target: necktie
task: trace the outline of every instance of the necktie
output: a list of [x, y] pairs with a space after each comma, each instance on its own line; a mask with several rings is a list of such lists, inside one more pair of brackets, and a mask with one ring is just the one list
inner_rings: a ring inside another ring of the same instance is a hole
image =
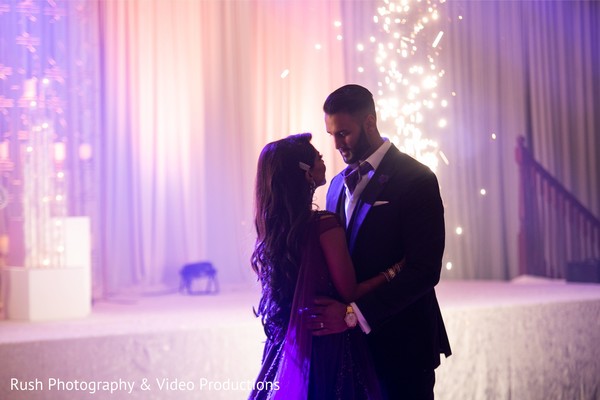
[[361, 181], [362, 176], [367, 175], [369, 171], [374, 170], [370, 163], [364, 161], [354, 168], [349, 167], [345, 170], [344, 175], [344, 181], [351, 195], [353, 193], [357, 185]]

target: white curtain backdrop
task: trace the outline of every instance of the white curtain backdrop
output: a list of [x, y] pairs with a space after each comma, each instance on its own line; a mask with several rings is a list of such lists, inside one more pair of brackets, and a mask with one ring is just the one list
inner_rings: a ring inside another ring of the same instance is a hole
[[[517, 136], [525, 136], [537, 159], [596, 215], [600, 216], [600, 134], [600, 118], [597, 112], [600, 89], [600, 81], [595, 73], [600, 66], [600, 36], [597, 24], [600, 14], [600, 3], [584, 1], [451, 1], [437, 4], [441, 17], [432, 25], [429, 39], [432, 44], [438, 32], [443, 32], [438, 63], [446, 72], [440, 80], [439, 94], [450, 97], [448, 111], [439, 111], [447, 116], [448, 126], [442, 130], [432, 128], [424, 134], [437, 142], [449, 162], [439, 164], [437, 172], [446, 209], [447, 236], [443, 277], [451, 279], [510, 279], [518, 275], [517, 252], [518, 210], [518, 172], [515, 156]], [[357, 67], [366, 60], [356, 50], [356, 44], [368, 38], [374, 26], [371, 19], [383, 2], [344, 2], [345, 34], [345, 63], [348, 79], [376, 88], [379, 84], [375, 76], [358, 72]]]
[[[134, 288], [149, 292], [178, 287], [178, 269], [185, 263], [203, 260], [213, 261], [223, 283], [253, 282], [248, 260], [254, 243], [253, 188], [257, 156], [266, 143], [293, 133], [313, 131], [313, 143], [325, 156], [329, 179], [344, 166], [324, 128], [321, 106], [328, 93], [347, 82], [363, 83], [377, 95], [378, 77], [357, 71], [365, 61], [365, 53], [357, 54], [356, 42], [374, 35], [373, 17], [385, 1], [276, 0], [110, 0], [31, 2], [39, 6], [25, 12], [16, 0], [0, 11], [0, 100], [2, 130], [11, 150], [7, 164], [17, 166], [3, 178], [5, 186], [16, 190], [4, 212], [0, 235], [11, 236], [9, 253], [17, 254], [20, 238], [10, 228], [22, 223], [18, 192], [19, 170], [21, 119], [13, 89], [32, 75], [40, 76], [53, 69], [31, 63], [32, 56], [14, 38], [43, 19], [50, 9], [58, 15], [39, 36], [39, 47], [47, 46], [55, 57], [45, 61], [58, 64], [65, 112], [56, 141], [66, 142], [70, 215], [91, 215], [93, 231], [94, 295], [107, 296]], [[441, 163], [437, 171], [446, 208], [447, 233], [444, 278], [509, 279], [517, 275], [518, 181], [514, 151], [517, 136], [524, 135], [541, 163], [576, 195], [596, 216], [600, 216], [600, 135], [600, 78], [599, 1], [449, 1], [442, 3], [430, 0], [440, 11], [428, 41], [442, 31], [438, 64], [446, 71], [439, 83], [439, 93], [450, 100], [444, 115], [447, 127], [423, 133], [438, 142], [449, 163]], [[317, 191], [317, 205], [324, 206], [326, 186]]]
[[[277, 2], [131, 0], [98, 2], [103, 42], [101, 66], [104, 85], [100, 173], [101, 197], [99, 214], [103, 222], [100, 232], [101, 254], [99, 267], [102, 272], [104, 292], [111, 293], [129, 285], [140, 285], [146, 289], [165, 283], [170, 286], [177, 286], [177, 272], [184, 263], [205, 260], [213, 261], [222, 281], [239, 282], [254, 279], [248, 263], [254, 241], [253, 210], [253, 188], [257, 155], [267, 142], [296, 132], [314, 132], [314, 143], [332, 164], [335, 156], [323, 128], [321, 104], [332, 88], [343, 83], [341, 47], [332, 37], [333, 22], [338, 18], [338, 3], [331, 1], [299, 1]], [[324, 205], [324, 191], [319, 191], [319, 201]]]
[[[454, 110], [449, 133], [444, 141], [452, 164], [442, 178], [446, 195], [449, 235], [447, 256], [459, 260], [458, 268], [447, 272], [446, 276], [457, 277], [507, 279], [517, 275], [518, 177], [515, 151], [517, 136], [525, 136], [536, 157], [546, 169], [567, 187], [595, 216], [600, 216], [600, 135], [600, 119], [597, 112], [600, 89], [600, 80], [591, 73], [600, 67], [600, 34], [596, 22], [600, 16], [600, 3], [583, 1], [520, 2], [486, 1], [449, 1], [447, 5], [446, 31], [443, 55], [451, 89], [457, 93], [452, 106]], [[455, 235], [453, 228], [460, 225], [465, 229], [463, 235]], [[486, 196], [480, 194], [480, 188], [486, 189]]]

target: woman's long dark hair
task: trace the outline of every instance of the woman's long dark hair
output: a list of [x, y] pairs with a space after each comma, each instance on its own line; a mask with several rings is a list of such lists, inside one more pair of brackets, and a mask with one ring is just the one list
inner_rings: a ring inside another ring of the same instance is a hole
[[266, 335], [272, 340], [282, 340], [288, 321], [302, 254], [300, 247], [303, 241], [311, 214], [314, 186], [309, 184], [300, 163], [310, 167], [314, 166], [317, 151], [310, 143], [312, 136], [309, 132], [295, 135], [267, 144], [261, 152], [258, 162], [255, 193], [256, 212], [255, 221], [257, 236], [256, 244], [251, 260], [252, 267], [261, 283], [262, 294], [256, 314], [261, 317]]

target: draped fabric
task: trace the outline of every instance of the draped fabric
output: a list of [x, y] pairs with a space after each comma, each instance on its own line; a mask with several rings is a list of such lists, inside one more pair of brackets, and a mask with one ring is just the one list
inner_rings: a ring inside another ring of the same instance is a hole
[[[443, 54], [449, 77], [449, 88], [455, 92], [452, 125], [443, 143], [449, 147], [450, 169], [442, 174], [443, 188], [446, 192], [449, 233], [447, 258], [456, 258], [464, 270], [447, 271], [446, 276], [477, 278], [509, 279], [517, 275], [518, 179], [515, 149], [518, 136], [525, 136], [535, 156], [546, 169], [567, 187], [595, 216], [600, 216], [600, 135], [600, 118], [597, 112], [600, 81], [592, 72], [600, 68], [600, 34], [596, 22], [600, 16], [600, 3], [587, 1], [519, 2], [486, 2], [450, 1], [446, 13], [450, 22], [445, 26], [448, 39]], [[458, 235], [453, 231], [458, 225], [463, 227], [463, 235]]]
[[529, 28], [525, 30], [527, 65], [527, 91], [530, 104], [530, 119], [527, 136], [537, 159], [585, 205], [596, 217], [600, 217], [600, 191], [598, 187], [600, 180], [600, 115], [597, 111], [600, 98], [600, 78], [597, 72], [600, 65], [600, 28], [597, 22], [600, 15], [600, 3], [595, 1], [565, 2], [553, 4], [544, 2], [523, 4], [523, 13], [528, 19]]
[[[19, 164], [23, 155], [24, 109], [19, 100], [24, 80], [46, 74], [65, 80], [56, 87], [63, 113], [55, 121], [56, 141], [65, 144], [69, 214], [92, 216], [95, 295], [111, 294], [132, 287], [177, 286], [177, 271], [185, 262], [207, 260], [213, 261], [223, 282], [253, 281], [248, 261], [255, 238], [253, 226], [253, 186], [257, 156], [263, 144], [291, 133], [313, 131], [315, 147], [324, 155], [330, 177], [345, 167], [323, 128], [321, 105], [328, 93], [347, 82], [366, 84], [377, 96], [377, 79], [356, 72], [360, 62], [355, 43], [369, 37], [379, 0], [348, 2], [330, 0], [250, 1], [137, 0], [29, 2], [10, 1], [0, 4], [0, 126], [6, 148], [2, 183], [10, 193], [0, 234], [10, 237], [8, 263], [18, 263], [23, 251]], [[579, 198], [596, 216], [600, 216], [599, 97], [599, 3], [591, 1], [512, 2], [500, 1], [449, 1], [439, 4], [441, 38], [439, 64], [446, 70], [438, 91], [448, 94], [447, 128], [435, 137], [449, 160], [437, 170], [446, 210], [447, 234], [445, 277], [508, 279], [517, 275], [517, 170], [514, 154], [517, 135], [525, 135], [541, 163]], [[316, 202], [323, 207], [326, 187], [318, 189]], [[33, 42], [37, 53], [27, 50], [26, 43]], [[24, 30], [40, 40], [24, 36]]]
[[[264, 143], [293, 133], [315, 131], [313, 142], [331, 161], [333, 152], [322, 133], [320, 105], [333, 83], [343, 82], [337, 72], [342, 61], [336, 42], [331, 40], [332, 20], [336, 19], [337, 2], [305, 1], [279, 2], [159, 1], [98, 2], [98, 14], [102, 23], [102, 67], [104, 81], [102, 129], [104, 133], [99, 184], [102, 188], [101, 266], [106, 272], [105, 290], [114, 291], [128, 284], [151, 288], [164, 282], [175, 286], [178, 268], [186, 262], [206, 259], [213, 261], [222, 281], [240, 282], [250, 279], [249, 257], [254, 240], [252, 217], [254, 176], [257, 156]], [[321, 50], [314, 46], [323, 43]]]
[[336, 215], [326, 212], [316, 212], [309, 223], [305, 239], [302, 243], [302, 259], [295, 288], [289, 320], [281, 329], [285, 334], [282, 340], [267, 339], [261, 369], [253, 391], [249, 398], [258, 400], [269, 399], [304, 400], [308, 399], [371, 400], [382, 399], [379, 388], [372, 359], [370, 355], [366, 337], [358, 328], [339, 333], [322, 336], [313, 336], [307, 325], [311, 317], [302, 311], [314, 305], [315, 296], [325, 296], [340, 300], [339, 296], [334, 287], [320, 242], [320, 235], [331, 229], [340, 228], [342, 223]]
[[[600, 217], [600, 158], [599, 113], [595, 112], [598, 107], [600, 81], [595, 73], [600, 66], [600, 34], [596, 23], [600, 17], [600, 3], [585, 1], [464, 1], [452, 0], [439, 5], [440, 20], [430, 29], [432, 43], [439, 31], [443, 32], [438, 63], [445, 71], [438, 92], [449, 99], [446, 130], [430, 130], [423, 135], [437, 141], [449, 164], [440, 164], [437, 171], [446, 212], [447, 238], [443, 277], [450, 278], [509, 279], [517, 275], [518, 177], [515, 150], [518, 136], [525, 136], [537, 159], [596, 215]], [[344, 2], [346, 72], [349, 79], [373, 88], [378, 86], [375, 77], [357, 72], [357, 66], [365, 59], [356, 52], [356, 44], [368, 38], [369, 25], [363, 15], [375, 15], [379, 2]]]

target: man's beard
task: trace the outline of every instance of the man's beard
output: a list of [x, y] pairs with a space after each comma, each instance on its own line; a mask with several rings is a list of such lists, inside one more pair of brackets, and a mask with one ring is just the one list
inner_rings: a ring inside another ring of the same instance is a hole
[[358, 163], [359, 161], [364, 160], [365, 156], [369, 151], [371, 147], [370, 143], [368, 142], [366, 133], [363, 126], [361, 128], [359, 139], [354, 149], [350, 151], [349, 156], [345, 158], [343, 154], [342, 155], [343, 159], [345, 163], [349, 165]]

